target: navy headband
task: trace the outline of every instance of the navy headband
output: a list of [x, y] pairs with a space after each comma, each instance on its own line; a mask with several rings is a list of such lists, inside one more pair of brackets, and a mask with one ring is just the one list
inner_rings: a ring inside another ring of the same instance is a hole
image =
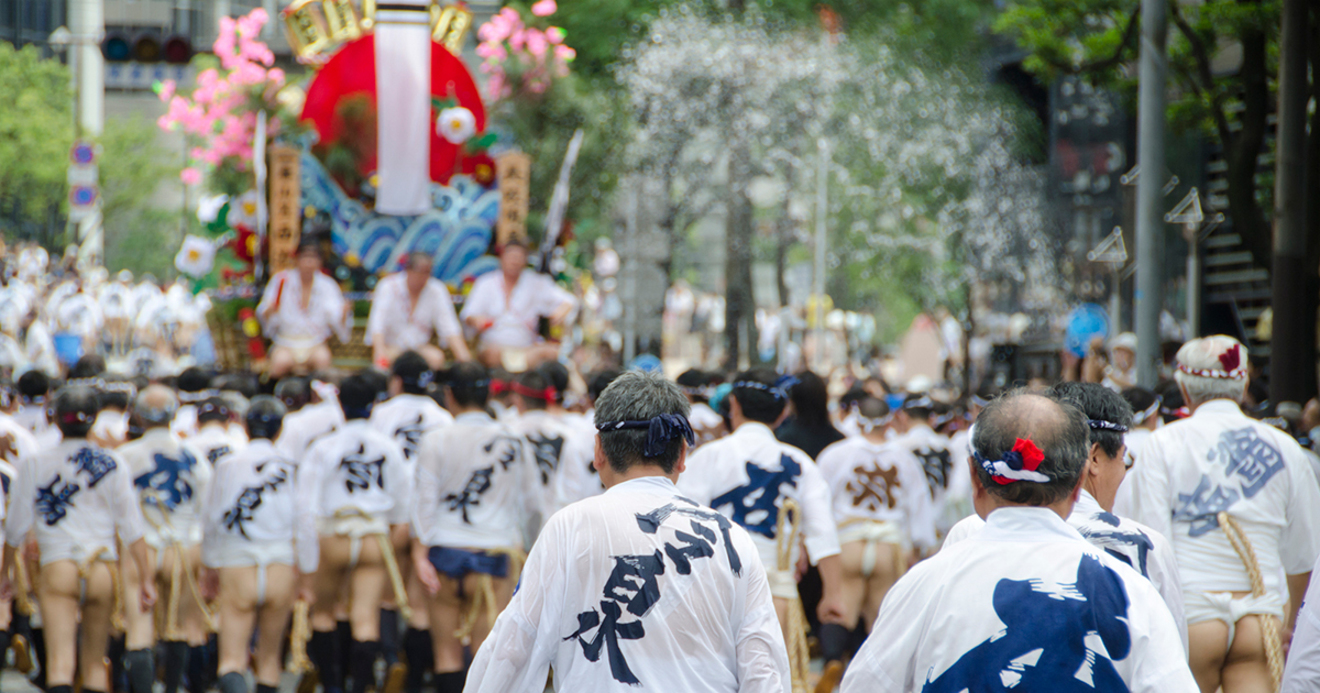
[[761, 382], [744, 380], [732, 383], [732, 389], [737, 389], [744, 388], [758, 390], [769, 393], [777, 399], [782, 400], [788, 400], [788, 390], [800, 382], [798, 378], [790, 375], [785, 375], [778, 378], [773, 385], [767, 385]]
[[626, 421], [608, 422], [597, 424], [598, 431], [605, 432], [647, 429], [647, 438], [642, 456], [649, 458], [658, 457], [664, 453], [666, 447], [671, 441], [680, 436], [691, 446], [695, 444], [695, 434], [686, 417], [675, 414], [662, 414], [645, 421]]

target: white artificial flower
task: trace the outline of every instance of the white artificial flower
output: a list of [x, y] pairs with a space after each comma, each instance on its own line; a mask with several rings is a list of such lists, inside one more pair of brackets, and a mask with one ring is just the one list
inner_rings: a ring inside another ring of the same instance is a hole
[[476, 132], [476, 124], [475, 117], [471, 111], [462, 107], [455, 107], [442, 110], [437, 119], [436, 128], [437, 134], [452, 144], [459, 145], [471, 138]]
[[255, 230], [258, 223], [258, 192], [254, 190], [249, 190], [235, 200], [231, 205], [227, 221], [228, 225], [233, 228], [244, 227]]
[[197, 211], [197, 218], [204, 225], [213, 223], [217, 218], [225, 203], [229, 201], [229, 196], [224, 194], [210, 196], [202, 196], [198, 202]]
[[200, 278], [210, 273], [214, 266], [216, 251], [215, 245], [209, 240], [195, 235], [189, 234], [184, 240], [174, 262], [176, 269], [185, 274], [196, 278]]

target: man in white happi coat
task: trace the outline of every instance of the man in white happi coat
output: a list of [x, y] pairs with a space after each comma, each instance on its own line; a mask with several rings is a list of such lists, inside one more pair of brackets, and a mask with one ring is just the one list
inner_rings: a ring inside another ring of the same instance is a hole
[[[583, 479], [589, 476], [587, 468], [593, 459], [591, 438], [564, 418], [551, 412], [550, 408], [562, 394], [550, 382], [543, 371], [537, 369], [518, 374], [511, 385], [518, 411], [518, 417], [509, 424], [514, 431], [526, 439], [536, 466], [544, 497], [542, 523], [556, 510], [585, 496]], [[560, 478], [566, 474], [572, 477], [573, 483], [567, 483]]]
[[448, 290], [442, 282], [432, 276], [433, 259], [422, 251], [408, 254], [405, 270], [381, 279], [374, 289], [366, 334], [366, 343], [372, 347], [373, 363], [382, 368], [388, 368], [391, 362], [406, 350], [421, 353], [433, 370], [442, 367], [445, 361], [444, 352], [431, 343], [432, 335], [437, 336], [443, 345], [448, 346], [457, 360], [468, 360], [470, 355]]
[[318, 561], [319, 543], [314, 515], [298, 503], [295, 491], [296, 465], [276, 451], [272, 443], [281, 429], [285, 407], [272, 396], [255, 397], [244, 418], [251, 443], [220, 458], [203, 507], [204, 529], [202, 560], [208, 569], [216, 572], [218, 618], [218, 687], [221, 693], [249, 693], [244, 673], [251, 669], [258, 693], [276, 693], [283, 670], [282, 645], [295, 597], [311, 600], [310, 590], [295, 596], [297, 565], [313, 571]]
[[830, 488], [834, 520], [838, 527], [843, 577], [841, 583], [845, 610], [843, 624], [822, 624], [819, 637], [822, 658], [827, 662], [826, 675], [834, 668], [833, 681], [842, 673], [840, 663], [852, 632], [861, 618], [869, 632], [886, 592], [915, 559], [914, 551], [929, 551], [936, 545], [935, 527], [929, 491], [921, 462], [910, 451], [887, 439], [892, 416], [885, 401], [868, 396], [857, 403], [854, 419], [861, 435], [828, 446], [817, 459], [817, 465]]
[[944, 512], [951, 480], [955, 476], [949, 440], [935, 431], [930, 424], [935, 403], [927, 394], [909, 394], [895, 414], [894, 427], [896, 433], [895, 442], [907, 449], [921, 460], [926, 474], [939, 534], [947, 532], [953, 521]]
[[329, 383], [297, 376], [283, 378], [277, 385], [274, 394], [286, 406], [288, 413], [285, 418], [276, 446], [282, 454], [299, 465], [313, 443], [337, 429], [345, 420], [338, 399], [337, 389]]
[[697, 439], [698, 446], [717, 439], [727, 434], [723, 418], [710, 407], [709, 400], [712, 389], [710, 385], [710, 376], [705, 372], [695, 369], [689, 369], [677, 377], [676, 381], [687, 397], [691, 407], [690, 421]]
[[[1281, 693], [1320, 693], [1320, 582], [1312, 582], [1309, 587], [1296, 617], [1281, 688]], [[1320, 560], [1311, 572], [1320, 571]]]
[[716, 511], [691, 501], [675, 485], [694, 437], [685, 418], [689, 408], [682, 392], [659, 376], [632, 370], [613, 381], [596, 404], [598, 435], [593, 462], [608, 489], [604, 494], [575, 503], [552, 517], [531, 551], [518, 589], [473, 662], [465, 691], [469, 693], [542, 693], [548, 668], [553, 667], [556, 691], [682, 691], [686, 693], [787, 693], [790, 689], [789, 665], [764, 572], [748, 533]]
[[702, 446], [693, 454], [678, 486], [685, 496], [717, 510], [750, 532], [766, 571], [781, 623], [788, 629], [790, 603], [799, 597], [794, 573], [800, 551], [797, 545], [786, 547], [786, 566], [782, 564], [778, 543], [789, 538], [780, 536], [779, 510], [790, 500], [799, 507], [793, 522], [798, 525], [810, 562], [818, 567], [823, 585], [823, 596], [816, 612], [823, 623], [842, 623], [844, 611], [840, 591], [842, 569], [838, 539], [831, 507], [829, 488], [816, 465], [807, 454], [776, 439], [773, 430], [787, 415], [787, 385], [771, 369], [759, 368], [737, 374], [730, 396], [730, 416], [735, 430], [727, 436]]
[[243, 429], [234, 425], [236, 421], [243, 425], [227, 400], [220, 396], [213, 396], [204, 400], [196, 406], [195, 414], [198, 427], [197, 432], [186, 439], [189, 446], [203, 456], [214, 467], [220, 459], [243, 450], [248, 444], [248, 437]]
[[1247, 385], [1248, 350], [1231, 337], [1219, 335], [1188, 341], [1178, 352], [1175, 378], [1192, 415], [1153, 432], [1132, 475], [1134, 517], [1170, 537], [1178, 560], [1189, 627], [1191, 662], [1202, 690], [1211, 693], [1222, 686], [1225, 692], [1268, 690], [1277, 680], [1282, 662], [1281, 633], [1290, 630], [1320, 550], [1320, 489], [1303, 449], [1288, 434], [1248, 418], [1239, 407]]
[[1015, 393], [994, 400], [979, 417], [973, 440], [974, 505], [987, 524], [982, 531], [915, 566], [889, 592], [870, 636], [850, 665], [841, 689], [845, 693], [1000, 691], [1132, 691], [1138, 693], [1193, 693], [1197, 690], [1172, 616], [1154, 587], [1122, 561], [1091, 545], [1066, 521], [1079, 494], [1088, 454], [1089, 432], [1085, 415], [1074, 407], [1039, 395]]
[[[141, 593], [130, 595], [134, 609], [150, 610], [155, 601], [154, 563], [149, 559], [143, 535], [143, 521], [130, 471], [120, 457], [85, 440], [97, 414], [97, 394], [87, 386], [70, 386], [56, 394], [53, 407], [56, 424], [63, 433], [63, 442], [21, 460], [8, 509], [4, 566], [11, 566], [30, 530], [34, 534], [41, 561], [36, 587], [46, 644], [45, 679], [49, 693], [72, 693], [75, 672], [81, 672], [82, 690], [91, 693], [109, 692], [110, 680], [104, 662], [115, 601], [112, 565], [118, 560], [117, 544], [127, 548], [139, 573], [149, 577], [141, 582]], [[13, 593], [8, 571], [0, 581], [0, 594]]]
[[268, 371], [271, 378], [278, 379], [297, 368], [305, 372], [328, 369], [333, 358], [326, 342], [333, 332], [344, 344], [350, 340], [352, 306], [345, 301], [339, 286], [333, 279], [322, 272], [322, 260], [319, 247], [309, 240], [298, 246], [296, 267], [279, 272], [271, 278], [257, 307], [257, 316], [273, 342]]
[[460, 315], [464, 322], [478, 333], [481, 360], [489, 366], [498, 366], [507, 357], [506, 367], [517, 370], [520, 363], [533, 364], [554, 357], [557, 350], [555, 346], [543, 342], [537, 332], [539, 318], [546, 318], [554, 325], [562, 325], [579, 304], [574, 296], [557, 285], [552, 278], [527, 267], [527, 248], [516, 239], [506, 244], [500, 254], [500, 271], [487, 273], [477, 279], [468, 295]]
[[[313, 444], [299, 465], [296, 489], [300, 504], [316, 515], [322, 540], [315, 574], [305, 575], [316, 595], [310, 622], [313, 630], [308, 652], [327, 691], [343, 692], [343, 661], [350, 663], [355, 693], [375, 688], [374, 663], [380, 652], [380, 607], [388, 589], [395, 580], [392, 536], [404, 535], [413, 480], [408, 477], [402, 449], [388, 433], [375, 429], [369, 418], [377, 393], [370, 377], [358, 373], [340, 383], [338, 397], [346, 423]], [[350, 652], [342, 652], [336, 630], [335, 612], [347, 585], [352, 644]], [[395, 589], [395, 599], [406, 600], [406, 594], [400, 594], [401, 583]]]
[[[1150, 580], [1164, 600], [1177, 625], [1184, 647], [1188, 644], [1182, 591], [1176, 559], [1169, 539], [1151, 528], [1113, 512], [1114, 498], [1127, 473], [1124, 439], [1131, 417], [1129, 406], [1118, 394], [1101, 385], [1092, 383], [1063, 382], [1048, 391], [1051, 397], [1076, 407], [1087, 417], [1090, 445], [1080, 493], [1066, 522], [1097, 548], [1123, 561]], [[981, 530], [986, 525], [980, 516], [973, 514], [951, 528], [944, 545], [950, 546]]]
[[162, 643], [165, 692], [175, 693], [181, 684], [190, 647], [194, 656], [200, 656], [207, 639], [200, 593], [193, 588], [200, 583], [201, 508], [212, 474], [212, 465], [203, 454], [176, 438], [169, 429], [179, 406], [173, 391], [162, 385], [150, 385], [137, 394], [130, 413], [130, 430], [141, 431], [141, 437], [117, 449], [132, 474], [145, 521], [144, 534], [160, 594], [175, 598], [173, 605], [168, 598], [160, 605], [165, 615], [163, 632], [157, 632], [157, 620], [154, 611], [136, 609], [127, 597], [137, 593], [144, 578], [126, 564], [122, 580], [126, 598], [125, 621], [126, 647], [133, 693], [149, 693], [156, 674], [151, 664], [158, 638]]
[[413, 516], [413, 571], [426, 587], [426, 598], [418, 601], [416, 609], [430, 612], [430, 633], [404, 642], [410, 666], [428, 661], [434, 669], [436, 693], [460, 693], [464, 684], [464, 643], [478, 653], [498, 614], [510, 600], [529, 531], [528, 523], [543, 514], [540, 509], [545, 499], [528, 441], [486, 413], [490, 377], [485, 367], [476, 363], [462, 363], [451, 368], [445, 394], [448, 407], [458, 413], [454, 424], [426, 434], [419, 449], [415, 508]]
[[[1137, 464], [1152, 433], [1164, 423], [1160, 414], [1162, 399], [1152, 391], [1138, 387], [1124, 389], [1121, 394], [1133, 411], [1133, 423], [1129, 431], [1124, 435], [1125, 450], [1125, 462], [1130, 470]], [[1120, 486], [1115, 499], [1113, 513], [1122, 516], [1130, 516], [1132, 509], [1132, 475], [1128, 474]]]

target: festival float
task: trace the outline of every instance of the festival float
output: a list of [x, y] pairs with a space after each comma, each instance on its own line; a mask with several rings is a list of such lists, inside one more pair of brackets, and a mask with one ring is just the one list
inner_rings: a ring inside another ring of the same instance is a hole
[[[263, 358], [259, 328], [250, 310], [265, 278], [289, 266], [302, 236], [315, 237], [327, 252], [327, 266], [351, 299], [366, 300], [378, 277], [398, 269], [409, 253], [423, 251], [434, 258], [434, 274], [460, 298], [475, 277], [499, 266], [489, 251], [511, 236], [525, 236], [530, 160], [489, 131], [486, 103], [459, 50], [474, 18], [464, 5], [415, 0], [379, 4], [371, 0], [294, 0], [279, 16], [298, 62], [310, 68], [305, 80], [291, 81], [258, 36], [270, 17], [260, 8], [240, 18], [222, 18], [212, 65], [199, 65], [195, 90], [185, 97], [169, 82], [158, 85], [158, 94], [170, 105], [158, 125], [183, 132], [189, 143], [189, 165], [180, 176], [186, 185], [207, 184], [197, 210], [204, 232], [186, 237], [175, 266], [191, 279], [195, 291], [209, 291], [218, 309], [213, 320], [221, 359], [229, 365]], [[563, 30], [525, 25], [517, 11], [506, 8], [479, 31], [490, 93], [497, 98], [510, 92], [502, 62], [516, 58], [548, 75], [565, 74], [573, 51], [563, 44]], [[538, 23], [555, 10], [554, 0], [541, 0], [532, 10]], [[361, 357], [360, 333], [337, 356]]]

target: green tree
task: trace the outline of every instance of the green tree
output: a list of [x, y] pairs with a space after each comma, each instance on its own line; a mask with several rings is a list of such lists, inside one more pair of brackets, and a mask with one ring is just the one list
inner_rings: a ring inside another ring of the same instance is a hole
[[[8, 43], [0, 42], [0, 94], [4, 95], [5, 105], [0, 111], [0, 230], [8, 237], [29, 235], [33, 226], [58, 227], [50, 222], [64, 206], [67, 193], [66, 172], [69, 153], [73, 138], [69, 71], [59, 61], [42, 59], [37, 49], [31, 45], [17, 51]], [[40, 238], [47, 243], [52, 243], [54, 238]]]
[[138, 274], [150, 271], [160, 278], [173, 275], [173, 256], [180, 244], [179, 212], [153, 208], [148, 201], [163, 180], [178, 186], [178, 176], [170, 176], [178, 169], [167, 164], [158, 141], [158, 131], [151, 120], [134, 118], [110, 118], [99, 141], [102, 147], [100, 172], [106, 268], [112, 271], [128, 269]]

